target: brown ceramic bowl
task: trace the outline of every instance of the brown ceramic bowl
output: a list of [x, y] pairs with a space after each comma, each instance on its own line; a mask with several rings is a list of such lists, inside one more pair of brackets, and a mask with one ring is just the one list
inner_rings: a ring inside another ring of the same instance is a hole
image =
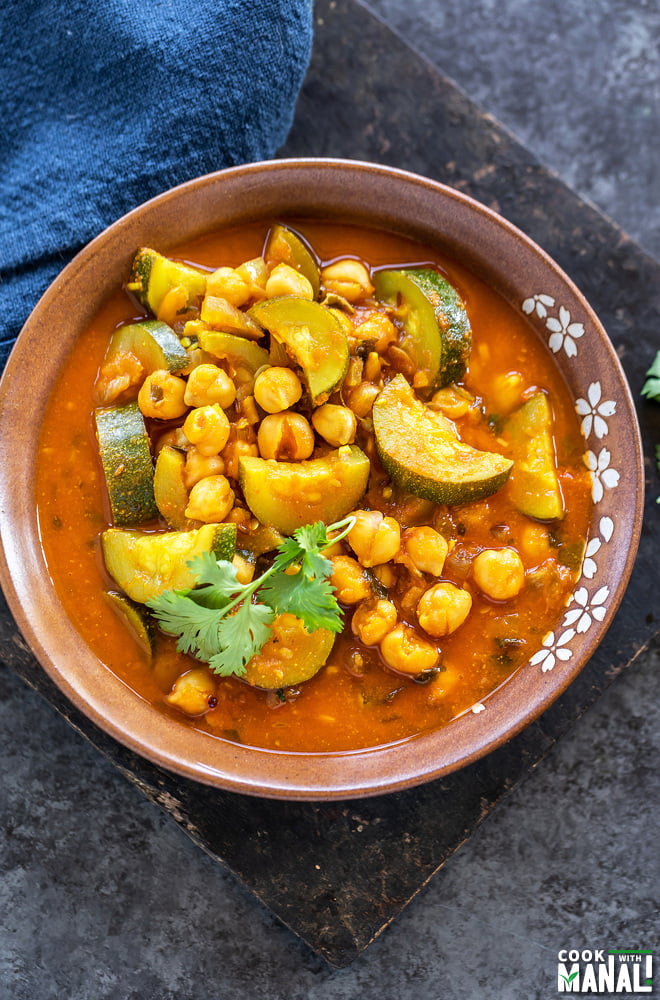
[[[10, 358], [1, 386], [0, 497], [1, 581], [16, 620], [45, 670], [79, 709], [119, 741], [158, 764], [196, 780], [237, 792], [278, 798], [327, 799], [374, 795], [427, 781], [468, 764], [496, 748], [538, 717], [564, 690], [593, 653], [614, 616], [631, 572], [640, 533], [643, 486], [641, 447], [634, 409], [621, 367], [606, 333], [578, 290], [542, 250], [502, 218], [467, 197], [428, 179], [378, 165], [334, 160], [293, 160], [251, 164], [191, 181], [143, 205], [108, 228], [69, 264], [38, 303]], [[339, 219], [397, 231], [459, 259], [528, 317], [531, 330], [554, 356], [582, 417], [586, 458], [592, 469], [595, 507], [581, 578], [561, 620], [529, 663], [487, 699], [485, 710], [469, 711], [445, 728], [384, 748], [332, 754], [279, 753], [240, 746], [204, 735], [160, 714], [125, 687], [93, 654], [64, 614], [52, 585], [39, 541], [33, 482], [38, 435], [49, 391], [69, 350], [110, 290], [122, 284], [136, 246], [153, 244], [162, 250], [223, 226], [272, 217]], [[30, 416], [26, 422], [24, 400], [30, 399]], [[48, 331], [48, 350], [43, 349], [44, 331]]]

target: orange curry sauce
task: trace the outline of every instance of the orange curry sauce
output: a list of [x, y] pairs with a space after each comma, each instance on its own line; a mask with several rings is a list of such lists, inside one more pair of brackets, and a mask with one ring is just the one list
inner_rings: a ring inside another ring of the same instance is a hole
[[[513, 510], [506, 486], [485, 501], [446, 509], [456, 539], [441, 578], [470, 588], [474, 605], [465, 623], [453, 634], [436, 642], [441, 652], [440, 671], [424, 684], [386, 669], [376, 648], [367, 650], [350, 632], [351, 609], [345, 610], [346, 625], [322, 671], [285, 697], [251, 688], [235, 677], [219, 681], [217, 707], [193, 720], [166, 705], [162, 699], [178, 676], [196, 662], [176, 652], [175, 639], [158, 633], [151, 665], [103, 593], [117, 587], [105, 571], [99, 537], [111, 521], [93, 423], [95, 380], [113, 329], [146, 313], [121, 289], [105, 304], [68, 359], [50, 399], [42, 431], [37, 472], [37, 500], [42, 543], [52, 578], [65, 610], [95, 654], [138, 695], [163, 712], [213, 736], [265, 748], [300, 751], [339, 751], [388, 744], [446, 724], [484, 699], [524, 665], [559, 618], [575, 582], [591, 510], [590, 481], [582, 462], [583, 444], [575, 411], [565, 386], [548, 353], [531, 332], [524, 317], [458, 263], [398, 236], [355, 227], [305, 222], [298, 227], [324, 263], [341, 256], [356, 255], [374, 267], [437, 263], [465, 299], [475, 339], [469, 369], [462, 385], [482, 401], [485, 415], [496, 414], [494, 379], [511, 371], [524, 374], [522, 399], [538, 388], [546, 391], [551, 402], [560, 482], [567, 513], [561, 523], [546, 525], [549, 545], [535, 553], [519, 546], [522, 533], [534, 522]], [[469, 580], [469, 561], [483, 547], [517, 546], [525, 565], [528, 581], [519, 596], [502, 604], [488, 600]], [[203, 267], [235, 266], [262, 253], [268, 226], [254, 225], [201, 238], [168, 254]], [[458, 419], [460, 436], [479, 449], [496, 450], [495, 439], [485, 420], [476, 426]], [[392, 502], [368, 496], [364, 502], [396, 516]], [[400, 618], [415, 624], [414, 612], [400, 609]]]

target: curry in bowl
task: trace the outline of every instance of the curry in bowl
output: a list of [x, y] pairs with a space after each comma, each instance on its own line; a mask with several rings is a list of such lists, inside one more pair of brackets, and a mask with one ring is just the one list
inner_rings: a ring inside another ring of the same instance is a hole
[[592, 484], [575, 407], [558, 369], [521, 314], [458, 262], [392, 233], [331, 223], [273, 224], [223, 230], [164, 253], [156, 247], [137, 248], [131, 271], [77, 342], [52, 392], [41, 434], [37, 467], [37, 501], [42, 544], [54, 585], [70, 618], [99, 659], [141, 697], [183, 724], [245, 746], [288, 751], [331, 752], [387, 745], [445, 725], [481, 704], [539, 651], [544, 637], [560, 620], [578, 580], [592, 508]]

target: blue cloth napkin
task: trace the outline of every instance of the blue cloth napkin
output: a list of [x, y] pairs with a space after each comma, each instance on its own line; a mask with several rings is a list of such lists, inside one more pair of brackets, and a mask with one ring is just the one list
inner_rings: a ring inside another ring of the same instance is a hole
[[18, 332], [43, 291], [72, 256], [106, 226], [143, 201], [187, 179], [228, 166], [271, 157], [286, 138], [311, 49], [313, 0], [88, 0], [7, 0], [0, 7], [0, 31], [3, 53], [0, 63], [0, 118], [3, 128], [0, 176], [0, 370]]

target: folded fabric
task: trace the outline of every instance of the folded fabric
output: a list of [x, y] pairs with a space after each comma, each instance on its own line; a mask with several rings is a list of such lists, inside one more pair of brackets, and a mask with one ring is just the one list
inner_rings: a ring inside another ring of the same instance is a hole
[[4, 130], [0, 192], [0, 368], [4, 364], [13, 340], [42, 292], [70, 258], [107, 225], [143, 201], [189, 178], [240, 163], [271, 157], [286, 137], [310, 54], [312, 25], [312, 0], [155, 0], [140, 5], [131, 0], [8, 0], [0, 10], [3, 59], [0, 68], [0, 114]]

